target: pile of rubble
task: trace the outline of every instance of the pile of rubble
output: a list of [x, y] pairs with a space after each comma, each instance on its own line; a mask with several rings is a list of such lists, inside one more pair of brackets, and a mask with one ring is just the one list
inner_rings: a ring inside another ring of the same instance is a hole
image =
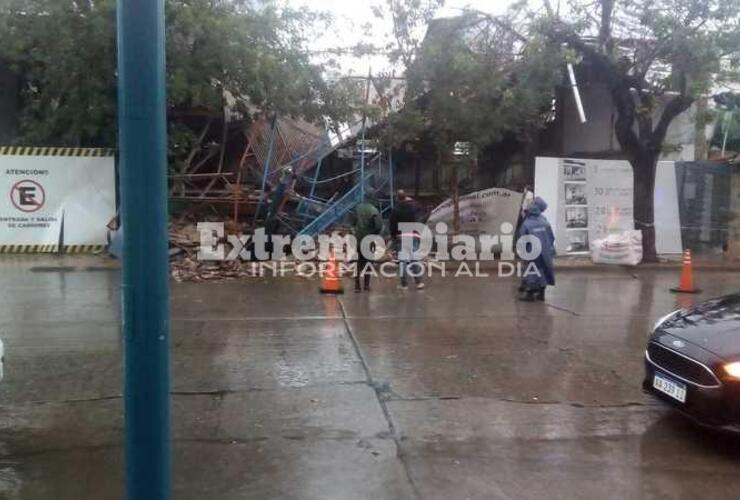
[[177, 282], [190, 281], [196, 282], [211, 281], [224, 281], [256, 277], [258, 274], [253, 267], [251, 262], [246, 262], [238, 260], [230, 261], [218, 261], [214, 262], [204, 261], [199, 261], [193, 256], [185, 255], [187, 256], [179, 256], [170, 261], [170, 269], [171, 275]]
[[201, 261], [197, 259], [197, 254], [200, 243], [200, 239], [196, 224], [187, 220], [171, 221], [169, 228], [170, 258], [170, 271], [172, 278], [179, 282], [188, 281], [200, 282], [207, 281], [222, 281], [255, 277], [256, 274], [251, 263], [239, 260], [231, 261]]
[[169, 231], [170, 255], [178, 255], [184, 253], [193, 253], [197, 252], [197, 248], [200, 240], [196, 224], [186, 220], [169, 222]]

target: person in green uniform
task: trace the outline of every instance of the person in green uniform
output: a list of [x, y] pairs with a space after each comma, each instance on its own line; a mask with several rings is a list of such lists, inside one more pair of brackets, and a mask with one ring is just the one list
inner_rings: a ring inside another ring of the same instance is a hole
[[[361, 203], [357, 205], [352, 213], [352, 223], [354, 227], [354, 235], [357, 241], [357, 254], [355, 278], [355, 292], [361, 292], [361, 276], [364, 281], [364, 290], [369, 292], [373, 261], [372, 255], [364, 255], [361, 251], [361, 243], [364, 237], [371, 235], [376, 235], [381, 233], [383, 228], [382, 216], [370, 197], [366, 196], [365, 200]], [[374, 251], [371, 247], [369, 250]]]

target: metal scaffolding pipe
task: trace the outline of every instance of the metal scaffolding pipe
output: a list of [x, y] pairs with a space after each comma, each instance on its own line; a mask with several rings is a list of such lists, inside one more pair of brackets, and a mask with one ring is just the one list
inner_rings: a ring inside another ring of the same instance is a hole
[[274, 149], [276, 130], [277, 132], [277, 113], [275, 113], [272, 120], [269, 138], [268, 149], [261, 182], [261, 190], [259, 196], [259, 200], [254, 215], [252, 224], [255, 228], [262, 206], [264, 198], [264, 194], [266, 187], [271, 165]]
[[581, 124], [587, 121], [586, 117], [577, 83], [574, 72], [573, 65], [568, 62], [567, 67], [569, 78], [577, 108]]

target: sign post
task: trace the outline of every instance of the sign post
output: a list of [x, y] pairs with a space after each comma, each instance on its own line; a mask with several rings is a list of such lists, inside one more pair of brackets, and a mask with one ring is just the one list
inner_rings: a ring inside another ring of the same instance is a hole
[[169, 374], [168, 260], [167, 235], [166, 118], [164, 0], [118, 0], [118, 100], [122, 222], [125, 232], [123, 251], [123, 332], [125, 340], [125, 430], [127, 486], [127, 498], [131, 500], [168, 500], [170, 496]]

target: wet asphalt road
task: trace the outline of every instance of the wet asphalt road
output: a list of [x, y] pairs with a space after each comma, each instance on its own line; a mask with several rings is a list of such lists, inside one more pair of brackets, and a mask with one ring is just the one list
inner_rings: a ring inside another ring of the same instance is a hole
[[[172, 285], [172, 331], [174, 498], [179, 499], [590, 499], [663, 499], [734, 498], [740, 490], [740, 440], [697, 429], [641, 393], [642, 355], [647, 333], [655, 319], [675, 308], [677, 297], [667, 291], [677, 279], [676, 271], [575, 271], [561, 272], [545, 304], [514, 301], [515, 281], [502, 279], [432, 279], [425, 291], [398, 292], [395, 281], [380, 280], [371, 294], [348, 294], [338, 298], [318, 295], [316, 282], [296, 278]], [[76, 269], [31, 269], [39, 264], [25, 259], [4, 259], [0, 264], [3, 283], [0, 304], [0, 332], [6, 347], [5, 379], [0, 385], [0, 498], [18, 500], [123, 499], [121, 368], [118, 271], [96, 267], [96, 261], [66, 261]], [[704, 272], [695, 277], [706, 292], [696, 297], [681, 297], [688, 302], [740, 289], [740, 273]]]

